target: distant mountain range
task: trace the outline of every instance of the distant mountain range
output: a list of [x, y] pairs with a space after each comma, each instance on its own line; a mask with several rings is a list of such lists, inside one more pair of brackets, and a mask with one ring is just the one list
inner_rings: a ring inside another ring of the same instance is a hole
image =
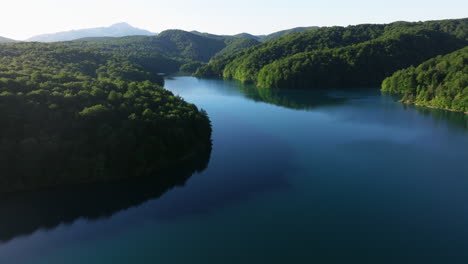
[[[154, 36], [158, 34], [146, 30], [137, 28], [132, 26], [127, 23], [118, 23], [107, 27], [103, 27], [83, 29], [38, 35], [30, 38], [24, 41], [37, 42], [55, 42], [79, 40], [87, 41], [86, 40], [92, 41], [100, 39], [103, 40], [108, 40], [114, 38], [139, 35], [144, 36]], [[217, 35], [195, 31], [191, 31], [191, 33], [202, 36], [207, 37], [222, 39], [229, 37], [248, 39], [251, 39], [256, 41], [263, 42], [281, 37], [288, 34], [309, 30], [316, 29], [320, 27], [299, 27], [277, 32], [267, 35], [254, 35], [247, 33], [242, 33], [235, 35]], [[15, 42], [15, 40], [0, 37], [0, 42]]]
[[5, 43], [16, 42], [15, 40], [3, 37], [0, 36], [0, 43]]
[[50, 42], [69, 41], [83, 38], [102, 37], [121, 37], [135, 35], [148, 35], [146, 36], [157, 35], [149, 31], [133, 27], [127, 23], [120, 23], [109, 26], [111, 27], [104, 27], [84, 29], [61, 32], [49, 34], [45, 34], [32, 37], [25, 41], [46, 42]]

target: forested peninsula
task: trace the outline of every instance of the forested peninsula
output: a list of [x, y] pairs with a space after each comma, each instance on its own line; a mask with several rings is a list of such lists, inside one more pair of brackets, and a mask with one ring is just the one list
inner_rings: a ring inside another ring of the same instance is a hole
[[438, 56], [427, 61], [416, 67], [412, 66], [408, 68], [398, 71], [390, 77], [385, 79], [382, 85], [382, 91], [403, 96], [402, 101], [406, 103], [415, 104], [435, 108], [464, 112], [468, 114], [468, 47], [459, 50], [444, 56]]
[[207, 113], [162, 88], [164, 81], [160, 76], [116, 53], [100, 51], [92, 48], [72, 47], [62, 44], [17, 43], [0, 45], [0, 121], [2, 125], [0, 132], [0, 164], [3, 170], [0, 180], [0, 192], [8, 192], [91, 182], [99, 182], [148, 175], [158, 177], [158, 171], [194, 155], [211, 151], [211, 126]]

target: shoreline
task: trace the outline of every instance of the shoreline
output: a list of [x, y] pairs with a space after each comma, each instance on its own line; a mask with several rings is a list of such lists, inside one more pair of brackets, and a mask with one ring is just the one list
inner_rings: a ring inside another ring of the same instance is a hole
[[451, 112], [459, 113], [463, 114], [468, 115], [468, 112], [460, 111], [451, 109], [443, 108], [439, 108], [427, 105], [421, 104], [416, 103], [407, 101], [399, 101], [404, 104], [417, 106], [422, 107], [438, 110], [450, 111]]

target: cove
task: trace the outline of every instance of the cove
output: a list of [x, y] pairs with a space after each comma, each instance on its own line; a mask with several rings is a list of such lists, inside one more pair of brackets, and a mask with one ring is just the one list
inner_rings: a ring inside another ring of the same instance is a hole
[[[211, 155], [185, 167], [167, 171], [167, 178], [174, 177], [178, 181], [164, 186], [149, 182], [105, 186], [105, 191], [86, 188], [63, 193], [29, 193], [0, 198], [0, 263], [36, 264], [89, 263], [365, 263], [466, 263], [468, 259], [468, 149], [468, 116], [463, 114], [403, 105], [373, 89], [339, 89], [326, 91], [276, 90], [261, 89], [228, 81], [177, 77], [166, 80], [166, 88], [208, 112], [213, 128]], [[63, 202], [49, 207], [51, 200]]]

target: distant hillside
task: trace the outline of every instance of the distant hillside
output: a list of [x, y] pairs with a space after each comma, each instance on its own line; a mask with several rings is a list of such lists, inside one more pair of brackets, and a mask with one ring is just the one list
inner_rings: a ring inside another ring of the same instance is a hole
[[255, 39], [249, 38], [229, 38], [224, 41], [227, 45], [227, 46], [212, 57], [212, 59], [218, 59], [235, 53], [261, 44], [261, 42]]
[[241, 38], [245, 38], [257, 40], [261, 40], [261, 39], [266, 36], [258, 36], [247, 33], [242, 33], [232, 36], [234, 37]]
[[106, 41], [115, 39], [118, 37], [84, 37], [86, 38], [82, 38], [74, 40], [75, 41], [82, 41], [86, 42], [99, 41]]
[[255, 35], [248, 33], [242, 33], [234, 35], [217, 35], [208, 33], [204, 33], [196, 31], [191, 31], [191, 33], [196, 34], [202, 36], [214, 38], [241, 38], [257, 40], [257, 41], [264, 42], [271, 40], [277, 39], [289, 34], [301, 32], [315, 29], [319, 29], [319, 27], [313, 26], [311, 27], [298, 27], [290, 29], [280, 31], [267, 35]]
[[15, 40], [3, 37], [0, 36], [0, 43], [7, 43], [16, 42]]
[[144, 67], [145, 70], [155, 73], [171, 73], [178, 72], [181, 66], [188, 64], [184, 67], [185, 71], [195, 66], [200, 66], [208, 62], [213, 58], [229, 54], [260, 44], [260, 42], [248, 38], [228, 37], [196, 32], [188, 32], [180, 30], [167, 30], [156, 36], [130, 36], [117, 38], [107, 37], [84, 38], [69, 42], [64, 42], [65, 44], [77, 47], [89, 47], [127, 57], [131, 61]]
[[211, 57], [226, 47], [226, 44], [223, 39], [216, 39], [197, 35], [181, 30], [166, 30], [168, 31], [161, 32], [159, 36], [151, 39], [151, 44], [157, 47], [162, 52], [172, 57], [179, 57], [199, 61], [208, 62]]
[[27, 41], [41, 42], [51, 42], [68, 41], [80, 39], [84, 38], [97, 37], [119, 37], [135, 35], [155, 35], [155, 33], [150, 32], [146, 30], [136, 28], [126, 23], [119, 23], [113, 25], [109, 27], [104, 27], [84, 29], [68, 31], [49, 34], [38, 35], [31, 38], [27, 39]]
[[318, 29], [320, 28], [316, 26], [311, 26], [313, 27], [299, 27], [281, 31], [273, 33], [262, 37], [258, 39], [263, 42], [264, 42], [275, 39], [280, 38], [286, 35], [293, 33], [301, 32], [309, 30]]
[[209, 38], [218, 39], [224, 39], [227, 37], [223, 35], [217, 35], [209, 33], [196, 31], [191, 31], [188, 33], [190, 33], [200, 36]]

